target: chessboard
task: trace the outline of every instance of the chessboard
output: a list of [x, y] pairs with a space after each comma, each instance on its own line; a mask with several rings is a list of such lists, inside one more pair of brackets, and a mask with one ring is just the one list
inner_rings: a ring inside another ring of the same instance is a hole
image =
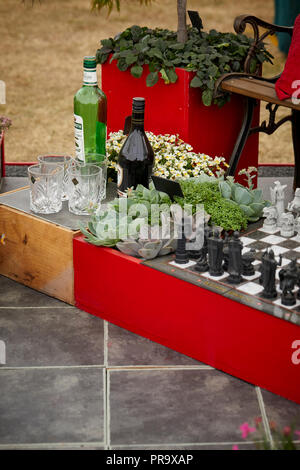
[[[281, 292], [279, 284], [279, 271], [290, 263], [292, 259], [296, 259], [300, 266], [300, 237], [296, 235], [288, 239], [280, 235], [280, 229], [272, 232], [266, 231], [260, 226], [241, 234], [240, 239], [243, 244], [243, 254], [252, 249], [256, 251], [254, 264], [255, 274], [251, 276], [243, 276], [243, 281], [237, 285], [230, 284], [227, 280], [230, 275], [226, 272], [218, 277], [211, 276], [208, 272], [200, 273], [195, 270], [196, 261], [192, 260], [185, 264], [180, 265], [175, 262], [174, 256], [163, 257], [144, 263], [149, 266], [181, 279], [212, 291], [257, 309], [300, 325], [300, 299], [296, 298], [296, 304], [292, 306], [286, 306], [281, 303]], [[261, 295], [263, 288], [259, 281], [261, 274], [260, 269], [262, 256], [265, 251], [270, 249], [274, 252], [276, 260], [279, 261], [279, 255], [282, 255], [282, 265], [277, 267], [276, 274], [276, 282], [277, 298], [273, 299], [265, 299]], [[295, 292], [299, 291], [299, 287], [295, 286]]]

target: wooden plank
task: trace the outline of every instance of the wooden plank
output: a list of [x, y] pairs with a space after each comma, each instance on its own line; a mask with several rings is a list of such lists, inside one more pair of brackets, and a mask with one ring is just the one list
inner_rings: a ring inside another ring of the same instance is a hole
[[73, 237], [79, 234], [79, 231], [73, 231], [35, 217], [18, 210], [0, 204], [0, 233], [5, 235], [5, 244], [0, 244], [0, 274], [8, 277], [30, 287], [66, 302], [74, 305], [73, 245]]
[[231, 78], [223, 81], [221, 86], [224, 91], [226, 91], [257, 99], [263, 101], [272, 103], [289, 108], [293, 109], [300, 110], [300, 105], [294, 104], [291, 99], [288, 99], [283, 101], [278, 99], [275, 89], [275, 85], [271, 83], [249, 78]]
[[[3, 196], [5, 196], [9, 194], [14, 193], [18, 191], [20, 191], [28, 188], [30, 186], [24, 186], [26, 187], [22, 187], [15, 189], [14, 189], [10, 191], [5, 192], [0, 194], [0, 199]], [[1, 199], [0, 202], [1, 204]]]

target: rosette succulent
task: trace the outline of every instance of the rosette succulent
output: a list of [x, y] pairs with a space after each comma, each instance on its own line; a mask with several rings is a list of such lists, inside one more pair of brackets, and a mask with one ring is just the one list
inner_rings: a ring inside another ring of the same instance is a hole
[[162, 213], [168, 213], [171, 201], [167, 194], [157, 191], [151, 186], [151, 190], [139, 185], [135, 190], [131, 189], [127, 191], [127, 198], [117, 198], [106, 205], [105, 209], [101, 209], [92, 215], [87, 227], [81, 224], [80, 229], [85, 236], [85, 240], [93, 245], [112, 247], [122, 240], [136, 240], [140, 238], [140, 233], [143, 227], [156, 226], [161, 226], [161, 217]]
[[257, 222], [262, 216], [264, 207], [270, 206], [270, 202], [263, 199], [261, 189], [251, 189], [244, 186], [238, 183], [234, 182], [233, 178], [228, 177], [225, 181], [219, 181], [219, 188], [221, 193], [224, 198], [231, 201], [240, 207], [249, 222]]

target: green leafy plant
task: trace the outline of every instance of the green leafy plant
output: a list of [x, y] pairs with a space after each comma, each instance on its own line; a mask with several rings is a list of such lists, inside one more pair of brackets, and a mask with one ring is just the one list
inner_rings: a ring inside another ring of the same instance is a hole
[[[299, 440], [300, 436], [300, 430], [295, 430], [295, 425], [285, 426], [282, 430], [278, 428], [275, 422], [271, 421], [270, 423], [271, 441], [267, 436], [263, 424], [261, 416], [255, 419], [255, 426], [250, 426], [248, 422], [243, 423], [240, 427], [242, 438], [246, 440], [251, 434], [251, 440], [255, 442], [256, 448], [259, 450], [297, 450], [296, 440]], [[238, 445], [233, 446], [233, 450], [239, 450]]]
[[208, 182], [200, 183], [196, 180], [190, 179], [191, 180], [179, 181], [184, 195], [184, 198], [175, 197], [175, 201], [183, 207], [186, 204], [191, 204], [193, 208], [193, 213], [195, 213], [198, 205], [203, 204], [205, 210], [211, 217], [210, 222], [221, 227], [226, 231], [246, 229], [247, 225], [247, 219], [241, 209], [231, 201], [222, 197], [219, 189], [219, 185], [218, 181], [214, 182]]
[[[135, 78], [140, 78], [143, 73], [143, 65], [149, 65], [149, 72], [146, 79], [147, 86], [154, 86], [161, 77], [166, 84], [175, 83], [177, 79], [176, 67], [183, 68], [196, 74], [190, 83], [191, 87], [200, 87], [202, 91], [202, 102], [209, 107], [213, 102], [221, 106], [229, 99], [229, 95], [225, 94], [213, 101], [213, 93], [216, 80], [224, 73], [243, 71], [243, 64], [253, 43], [252, 39], [243, 34], [223, 33], [212, 30], [208, 33], [203, 31], [201, 38], [197, 29], [188, 27], [187, 41], [183, 43], [177, 41], [176, 33], [166, 29], [151, 29], [134, 25], [113, 38], [101, 40], [101, 46], [96, 55], [98, 63], [104, 64], [112, 54], [110, 61], [117, 60], [117, 67], [122, 71], [129, 69]], [[266, 49], [262, 43], [256, 49], [256, 53], [252, 60], [251, 69], [254, 73], [258, 65], [266, 61], [271, 62], [272, 56]]]
[[248, 188], [240, 184], [235, 182], [233, 177], [227, 177], [226, 181], [219, 181], [219, 187], [222, 195], [225, 199], [229, 200], [238, 206], [243, 212], [249, 222], [254, 222], [259, 220], [262, 216], [264, 207], [269, 206], [270, 202], [263, 199], [261, 189], [253, 189], [253, 181], [254, 175], [250, 176], [253, 171], [243, 170], [239, 173], [247, 175]]

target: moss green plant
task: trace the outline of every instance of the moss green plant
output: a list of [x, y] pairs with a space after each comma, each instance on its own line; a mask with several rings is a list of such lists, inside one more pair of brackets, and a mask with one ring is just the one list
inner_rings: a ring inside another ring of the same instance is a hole
[[193, 214], [196, 210], [196, 206], [202, 204], [205, 210], [211, 217], [211, 222], [222, 227], [226, 231], [246, 229], [247, 225], [247, 219], [245, 215], [238, 205], [227, 199], [223, 198], [220, 192], [218, 182], [212, 182], [198, 183], [191, 180], [187, 180], [180, 183], [184, 195], [184, 199], [177, 197], [175, 198], [176, 202], [183, 207], [185, 203], [193, 205]]

